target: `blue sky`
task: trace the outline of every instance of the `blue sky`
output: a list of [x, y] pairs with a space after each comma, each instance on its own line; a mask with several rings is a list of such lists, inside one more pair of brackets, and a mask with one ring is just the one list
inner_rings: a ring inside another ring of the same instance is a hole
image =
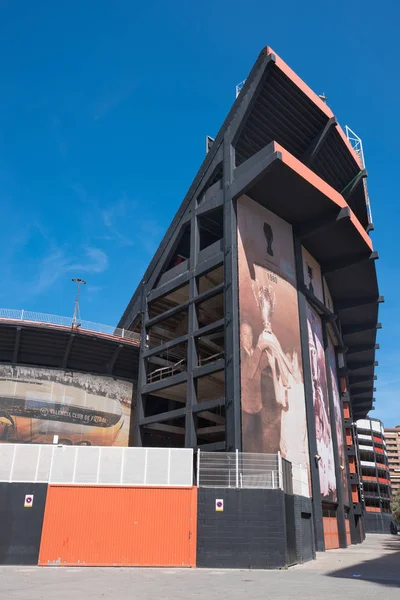
[[378, 263], [381, 291], [386, 300], [379, 314], [384, 326], [379, 335], [377, 398], [375, 415], [390, 426], [400, 423], [399, 393], [400, 325], [397, 317], [400, 267], [397, 244], [400, 211], [396, 181], [398, 170], [400, 126], [397, 116], [400, 91], [397, 42], [400, 5], [397, 0], [359, 0], [262, 2], [258, 1], [215, 0], [138, 3], [131, 0], [72, 0], [68, 2], [0, 0], [0, 201], [4, 218], [1, 222], [0, 306], [67, 315], [73, 311], [74, 291], [71, 277], [81, 276], [89, 282], [82, 295], [81, 311], [84, 319], [112, 324], [117, 322], [204, 157], [204, 135], [215, 135], [234, 98], [236, 84], [246, 77], [260, 50], [268, 44], [318, 93], [324, 92], [342, 125], [348, 124], [363, 138], [375, 229], [372, 240], [381, 257]]

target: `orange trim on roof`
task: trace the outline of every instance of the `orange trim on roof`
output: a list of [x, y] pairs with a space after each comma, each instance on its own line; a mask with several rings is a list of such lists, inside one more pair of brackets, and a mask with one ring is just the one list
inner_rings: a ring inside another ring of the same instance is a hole
[[[267, 55], [273, 54], [276, 58], [276, 65], [291, 81], [297, 85], [302, 92], [329, 118], [333, 118], [334, 114], [327, 104], [321, 100], [317, 94], [281, 59], [271, 47], [268, 46], [265, 48]], [[359, 168], [362, 169], [361, 161], [348, 140], [341, 126], [336, 124], [336, 129]]]
[[[343, 196], [315, 173], [280, 145], [276, 142], [274, 142], [275, 150], [281, 152], [283, 162], [326, 196], [340, 208], [349, 207]], [[371, 251], [373, 250], [372, 240], [371, 239], [351, 209], [350, 210], [350, 217], [351, 221]]]
[[267, 55], [274, 54], [276, 58], [276, 66], [294, 83], [295, 83], [304, 94], [329, 118], [333, 117], [334, 115], [332, 111], [327, 104], [324, 103], [319, 97], [277, 54], [275, 53], [271, 47], [267, 46], [266, 49]]

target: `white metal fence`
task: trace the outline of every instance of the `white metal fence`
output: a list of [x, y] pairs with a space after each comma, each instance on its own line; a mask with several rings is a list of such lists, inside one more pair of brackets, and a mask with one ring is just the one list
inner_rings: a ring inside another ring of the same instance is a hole
[[280, 456], [275, 454], [239, 453], [202, 452], [198, 451], [197, 460], [197, 482], [200, 487], [260, 488], [273, 489], [281, 488], [282, 483], [282, 464]]
[[98, 447], [41, 445], [4, 444], [0, 446], [0, 482], [30, 482], [73, 485], [109, 485], [171, 487], [189, 487], [193, 485], [193, 449]]
[[131, 340], [140, 343], [140, 336], [136, 333], [124, 329], [88, 321], [84, 320], [74, 321], [72, 317], [59, 316], [30, 311], [22, 310], [0, 308], [0, 319], [20, 321], [34, 323], [48, 324], [62, 327], [79, 329]]
[[244, 453], [237, 452], [233, 453], [207, 452], [197, 451], [197, 483], [199, 487], [225, 488], [281, 489], [287, 492], [309, 497], [310, 495], [307, 469], [299, 465], [294, 465], [282, 458], [280, 454]]

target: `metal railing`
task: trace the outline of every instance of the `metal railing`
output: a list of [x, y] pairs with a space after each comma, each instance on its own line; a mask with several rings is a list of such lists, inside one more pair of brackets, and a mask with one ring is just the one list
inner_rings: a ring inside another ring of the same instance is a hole
[[280, 455], [274, 454], [239, 453], [202, 452], [198, 449], [197, 460], [197, 483], [199, 487], [224, 488], [251, 488], [280, 489], [283, 484], [282, 463]]
[[280, 453], [276, 454], [248, 453], [241, 453], [237, 451], [233, 453], [208, 452], [197, 450], [197, 483], [198, 487], [219, 488], [283, 489], [286, 493], [310, 497], [307, 469], [299, 465], [294, 465], [281, 457]]
[[152, 383], [171, 377], [186, 370], [186, 359], [182, 359], [176, 363], [172, 365], [159, 368], [153, 371], [148, 375], [147, 382]]
[[88, 321], [84, 320], [75, 321], [72, 317], [59, 316], [31, 311], [11, 309], [0, 308], [0, 320], [6, 320], [21, 321], [29, 323], [35, 323], [44, 324], [79, 330], [99, 333], [110, 336], [117, 337], [140, 343], [140, 337], [137, 333], [120, 328]]
[[224, 352], [220, 351], [222, 352], [219, 352], [210, 356], [204, 357], [206, 358], [199, 357], [199, 366], [202, 366], [218, 360], [222, 358], [224, 358]]

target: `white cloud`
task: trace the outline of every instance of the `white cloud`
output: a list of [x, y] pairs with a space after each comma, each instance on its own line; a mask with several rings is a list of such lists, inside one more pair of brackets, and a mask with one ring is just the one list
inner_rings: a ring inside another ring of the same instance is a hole
[[108, 267], [108, 255], [102, 250], [95, 247], [84, 247], [82, 257], [71, 257], [66, 254], [65, 250], [59, 249], [55, 249], [47, 256], [42, 261], [39, 268], [39, 273], [37, 281], [32, 284], [32, 291], [35, 294], [39, 294], [47, 290], [61, 278], [69, 273], [74, 274], [77, 278], [83, 273], [103, 273]]

